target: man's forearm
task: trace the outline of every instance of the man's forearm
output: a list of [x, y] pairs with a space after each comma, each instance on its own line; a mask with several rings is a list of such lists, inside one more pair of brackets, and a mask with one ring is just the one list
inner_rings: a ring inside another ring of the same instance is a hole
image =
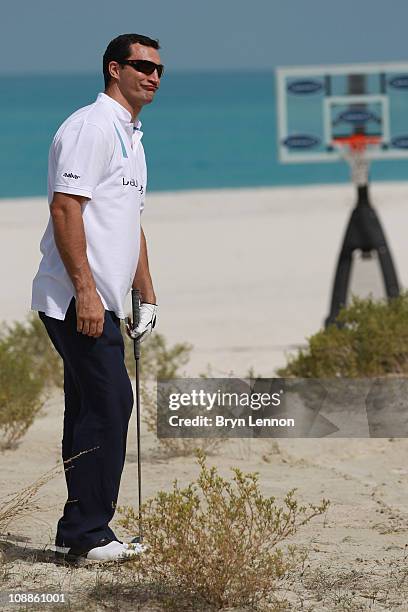
[[86, 198], [69, 194], [55, 193], [50, 208], [50, 212], [53, 224], [55, 242], [67, 272], [74, 286], [76, 297], [77, 332], [96, 338], [102, 335], [104, 325], [105, 309], [101, 299], [96, 289], [96, 285], [88, 261], [86, 251], [86, 239], [82, 216], [82, 205]]
[[81, 204], [75, 199], [66, 206], [61, 206], [56, 197], [56, 201], [52, 203], [50, 208], [52, 217], [55, 241], [61, 258], [74, 286], [77, 295], [90, 290], [95, 291], [96, 287], [86, 254], [86, 240], [82, 216]]
[[139, 289], [141, 293], [141, 298], [143, 302], [154, 304], [156, 303], [156, 298], [150, 273], [149, 268], [146, 239], [142, 228], [141, 230], [140, 241], [140, 251], [138, 264], [135, 276], [132, 284], [133, 288]]

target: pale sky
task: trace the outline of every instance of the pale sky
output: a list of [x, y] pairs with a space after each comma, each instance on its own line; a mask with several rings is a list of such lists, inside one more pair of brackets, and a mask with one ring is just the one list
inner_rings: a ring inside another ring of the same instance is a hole
[[408, 60], [408, 0], [344, 0], [337, 2], [330, 0], [212, 0], [200, 2], [191, 0], [154, 0], [149, 2], [94, 0], [72, 0], [65, 2], [54, 0], [2, 0], [0, 31], [0, 73], [13, 74], [99, 72], [103, 53], [109, 40], [121, 33], [136, 32], [159, 38], [162, 46], [162, 59], [168, 70], [265, 70], [280, 65]]

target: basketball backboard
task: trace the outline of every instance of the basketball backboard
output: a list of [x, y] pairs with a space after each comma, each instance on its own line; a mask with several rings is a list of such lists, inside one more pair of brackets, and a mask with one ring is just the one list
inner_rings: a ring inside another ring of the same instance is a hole
[[336, 146], [336, 141], [356, 135], [372, 137], [366, 153], [367, 159], [408, 158], [408, 63], [391, 63], [339, 65], [277, 68], [278, 149], [280, 162], [287, 163], [338, 161], [342, 155]]

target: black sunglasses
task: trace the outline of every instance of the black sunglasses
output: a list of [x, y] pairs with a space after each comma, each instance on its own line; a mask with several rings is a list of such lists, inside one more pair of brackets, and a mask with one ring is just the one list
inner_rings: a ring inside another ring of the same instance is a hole
[[124, 60], [118, 61], [119, 64], [124, 65], [129, 65], [137, 71], [141, 72], [147, 75], [151, 75], [156, 69], [160, 79], [164, 71], [164, 66], [161, 64], [157, 64], [153, 62], [148, 60], [139, 59], [137, 60]]

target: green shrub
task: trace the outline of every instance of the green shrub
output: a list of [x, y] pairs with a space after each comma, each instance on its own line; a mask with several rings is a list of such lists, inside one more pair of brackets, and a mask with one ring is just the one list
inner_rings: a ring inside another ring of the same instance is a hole
[[388, 302], [380, 300], [353, 298], [350, 307], [342, 309], [337, 319], [338, 325], [332, 325], [309, 338], [307, 348], [299, 351], [297, 355], [289, 359], [287, 366], [278, 370], [278, 375], [284, 377], [292, 376], [305, 378], [356, 377], [374, 377], [388, 375], [408, 375], [408, 292]]
[[25, 323], [16, 322], [11, 325], [3, 325], [3, 330], [0, 336], [0, 449], [13, 448], [30, 427], [44, 403], [46, 396], [45, 391], [54, 385], [62, 386], [63, 382], [61, 360], [52, 345], [42, 323], [36, 314], [31, 313]]
[[[144, 541], [147, 547], [144, 553], [128, 562], [134, 570], [136, 582], [146, 582], [172, 588], [173, 592], [201, 598], [217, 609], [228, 606], [255, 606], [261, 602], [274, 601], [278, 581], [305, 559], [304, 552], [292, 545], [283, 550], [277, 546], [295, 533], [298, 528], [326, 511], [329, 502], [323, 500], [319, 506], [299, 506], [292, 491], [286, 495], [282, 506], [278, 506], [273, 497], [264, 497], [260, 491], [257, 474], [245, 474], [234, 468], [232, 481], [221, 477], [215, 467], [207, 468], [204, 454], [198, 453], [198, 463], [201, 469], [198, 479], [182, 489], [175, 480], [171, 492], [161, 491], [141, 507]], [[132, 534], [139, 532], [138, 517], [133, 508], [123, 507], [119, 509], [121, 524]]]
[[63, 387], [63, 369], [62, 362], [57, 352], [54, 348], [50, 340], [43, 324], [37, 314], [30, 313], [25, 323], [16, 322], [11, 325], [6, 325], [0, 340], [10, 353], [22, 362], [28, 357], [31, 361], [32, 367], [38, 377], [42, 379], [44, 386], [50, 387], [54, 386]]
[[44, 403], [43, 391], [43, 381], [41, 375], [35, 368], [31, 356], [13, 352], [4, 342], [0, 342], [0, 449], [12, 448], [28, 429]]

